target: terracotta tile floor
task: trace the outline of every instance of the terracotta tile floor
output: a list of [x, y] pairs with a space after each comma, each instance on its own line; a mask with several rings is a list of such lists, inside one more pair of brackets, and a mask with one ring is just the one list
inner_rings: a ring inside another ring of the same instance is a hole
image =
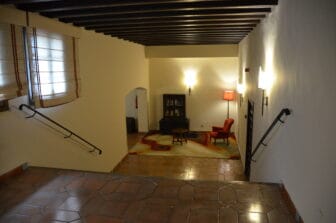
[[113, 172], [118, 174], [127, 175], [150, 176], [156, 176], [187, 180], [204, 180], [227, 181], [241, 181], [246, 180], [241, 162], [241, 160], [231, 160], [211, 158], [201, 158], [170, 156], [158, 156], [136, 155], [128, 155], [114, 170]]
[[279, 223], [294, 222], [290, 215], [288, 210], [281, 197], [278, 186], [262, 184], [253, 184], [246, 182], [188, 181], [155, 177], [122, 176], [114, 174], [105, 174], [31, 167], [21, 175], [0, 185], [0, 223], [20, 222], [29, 223], [57, 223], [61, 222], [86, 223], [176, 223], [184, 222], [193, 223], [246, 223], [250, 222], [259, 223]]

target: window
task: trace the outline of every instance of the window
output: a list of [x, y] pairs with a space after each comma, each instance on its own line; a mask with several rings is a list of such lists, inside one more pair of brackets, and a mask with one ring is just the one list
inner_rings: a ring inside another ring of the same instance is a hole
[[39, 69], [40, 75], [41, 90], [41, 94], [45, 96], [52, 95], [60, 94], [66, 92], [64, 60], [65, 60], [64, 52], [64, 48], [62, 40], [57, 39], [53, 39], [41, 36], [37, 36], [37, 42], [39, 46], [36, 50], [39, 60], [37, 61]]
[[21, 26], [0, 23], [0, 102], [27, 94], [29, 85], [29, 101], [34, 103], [36, 107], [49, 107], [67, 103], [79, 97], [78, 59], [77, 58], [77, 40], [73, 37], [50, 32], [33, 28], [26, 28]]
[[36, 107], [47, 107], [54, 106], [70, 102], [77, 98], [79, 94], [78, 61], [77, 58], [77, 40], [73, 37], [45, 31], [33, 28], [28, 28], [11, 24], [0, 23], [0, 102], [27, 94], [29, 85], [29, 101], [34, 103]]
[[29, 62], [33, 94], [34, 101], [37, 106], [48, 107], [66, 103], [71, 101], [78, 97], [79, 86], [77, 74], [77, 46], [75, 38], [67, 36], [35, 29], [30, 29], [28, 32], [28, 47], [30, 62]]

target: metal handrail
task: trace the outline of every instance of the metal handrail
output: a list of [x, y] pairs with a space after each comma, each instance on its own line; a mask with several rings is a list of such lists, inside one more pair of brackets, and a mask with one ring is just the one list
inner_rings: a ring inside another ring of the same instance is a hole
[[277, 123], [278, 122], [284, 123], [284, 121], [280, 118], [285, 114], [287, 116], [291, 114], [291, 110], [289, 108], [285, 108], [280, 111], [280, 112], [269, 127], [263, 136], [260, 140], [257, 145], [253, 151], [251, 155], [251, 160], [254, 161], [256, 161], [252, 159], [253, 157], [259, 149], [261, 145], [266, 146], [268, 145], [264, 143], [264, 141], [265, 139]]
[[89, 151], [90, 152], [98, 151], [99, 156], [100, 155], [102, 154], [102, 150], [100, 149], [96, 146], [84, 139], [72, 131], [60, 124], [48, 117], [38, 111], [26, 104], [21, 104], [19, 107], [20, 110], [24, 109], [22, 108], [24, 107], [34, 112], [32, 115], [25, 117], [27, 118], [31, 118], [35, 116], [36, 114], [40, 115], [40, 116], [56, 125], [69, 133], [70, 134], [63, 137], [66, 138], [71, 138], [69, 137], [74, 136], [76, 137], [87, 144], [91, 146], [94, 149]]

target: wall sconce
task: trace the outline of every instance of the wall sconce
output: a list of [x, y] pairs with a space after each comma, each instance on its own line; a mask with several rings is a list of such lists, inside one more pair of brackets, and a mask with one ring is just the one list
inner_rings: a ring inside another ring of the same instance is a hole
[[258, 84], [258, 88], [262, 89], [262, 116], [264, 111], [264, 106], [268, 106], [268, 96], [265, 96], [265, 90], [268, 90], [271, 85], [272, 81], [272, 76], [263, 71], [261, 67], [260, 67], [259, 71]]
[[224, 92], [223, 99], [228, 101], [227, 104], [228, 102], [227, 117], [228, 119], [229, 117], [229, 102], [235, 99], [235, 91], [231, 90], [225, 90]]
[[242, 83], [238, 83], [237, 86], [237, 91], [239, 95], [240, 93], [240, 107], [243, 101], [244, 94], [246, 89], [245, 85]]
[[196, 71], [194, 70], [187, 70], [186, 72], [185, 70], [184, 77], [185, 75], [184, 82], [186, 86], [187, 86], [189, 95], [191, 95], [191, 90], [194, 86], [196, 83]]

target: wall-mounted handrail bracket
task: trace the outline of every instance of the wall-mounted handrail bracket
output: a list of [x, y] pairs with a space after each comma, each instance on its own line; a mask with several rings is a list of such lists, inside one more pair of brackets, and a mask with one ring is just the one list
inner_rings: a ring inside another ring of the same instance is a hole
[[74, 134], [70, 133], [69, 135], [63, 137], [65, 138], [69, 138]]
[[32, 115], [24, 117], [27, 119], [34, 117], [36, 114], [36, 113], [35, 111]]
[[286, 108], [281, 111], [287, 116], [291, 114], [291, 110], [288, 108]]
[[283, 115], [285, 115], [287, 116], [291, 114], [291, 110], [289, 108], [285, 108], [280, 111], [280, 112], [269, 127], [265, 133], [262, 137], [253, 151], [251, 155], [251, 160], [255, 162], [257, 161], [253, 159], [253, 157], [259, 149], [261, 145], [266, 146], [268, 145], [264, 143], [264, 141], [268, 135], [277, 123], [277, 122], [286, 123], [281, 119]]
[[74, 136], [91, 147], [92, 147], [92, 150], [88, 151], [91, 153], [95, 151], [98, 151], [99, 156], [100, 155], [102, 154], [102, 150], [97, 147], [83, 138], [72, 131], [68, 129], [62, 125], [48, 117], [26, 104], [21, 104], [19, 107], [20, 110], [23, 110], [23, 106], [24, 107], [34, 112], [32, 115], [25, 117], [27, 118], [31, 118], [35, 116], [37, 114], [50, 122], [64, 130], [70, 134], [63, 137], [65, 138], [69, 138], [72, 136]]

